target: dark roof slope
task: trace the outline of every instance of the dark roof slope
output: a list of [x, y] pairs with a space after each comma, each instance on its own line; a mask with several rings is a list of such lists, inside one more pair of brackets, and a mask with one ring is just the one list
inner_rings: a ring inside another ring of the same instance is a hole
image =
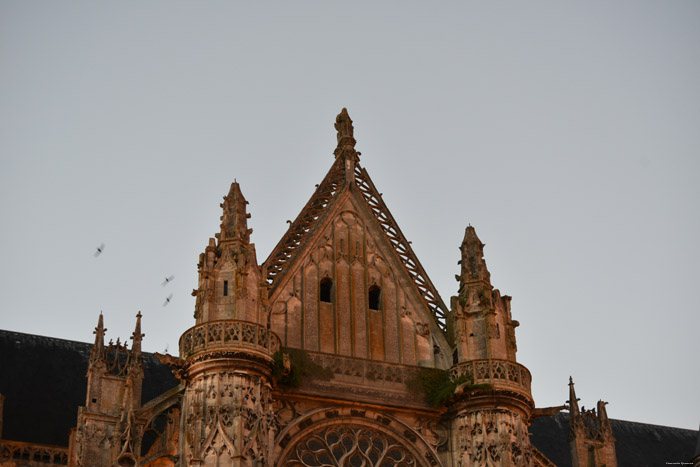
[[550, 417], [542, 417], [535, 419], [530, 428], [531, 438], [531, 443], [557, 466], [564, 467], [571, 466], [572, 462], [569, 447], [568, 435], [569, 425], [568, 414], [560, 413]]
[[[75, 427], [77, 420], [77, 408], [85, 404], [87, 380], [86, 376], [89, 356], [92, 344], [0, 330], [0, 393], [5, 396], [2, 439], [62, 446], [68, 446], [70, 428]], [[178, 384], [168, 367], [161, 364], [153, 354], [144, 353], [144, 377], [142, 401], [148, 401]]]
[[[633, 467], [662, 466], [672, 462], [688, 462], [692, 457], [699, 431], [618, 420], [611, 420], [611, 426], [616, 442], [616, 451], [619, 467]], [[568, 444], [569, 415], [565, 413], [560, 413], [551, 417], [544, 417], [536, 419], [530, 428], [532, 444], [558, 466], [563, 467], [571, 466], [572, 462]]]

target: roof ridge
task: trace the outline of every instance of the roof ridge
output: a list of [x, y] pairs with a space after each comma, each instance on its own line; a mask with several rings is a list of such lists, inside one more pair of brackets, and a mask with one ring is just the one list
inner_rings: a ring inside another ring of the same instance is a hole
[[[90, 350], [94, 345], [94, 343], [61, 338], [21, 332], [8, 330], [0, 329], [0, 336], [5, 335], [25, 338], [30, 338], [34, 341], [39, 341], [59, 343], [74, 344], [85, 346], [86, 350]], [[158, 351], [142, 351], [143, 355], [153, 356]]]
[[[650, 427], [661, 427], [659, 428], [678, 430], [687, 431], [696, 433], [700, 432], [700, 430], [689, 428], [678, 427], [667, 425], [663, 425], [652, 423], [643, 422], [626, 420], [622, 419], [613, 418], [609, 418], [610, 422], [617, 424], [640, 425]], [[550, 418], [560, 417], [567, 418], [567, 424], [570, 414], [566, 412], [559, 412]]]
[[68, 343], [81, 344], [91, 347], [93, 344], [88, 342], [84, 342], [75, 340], [60, 338], [56, 337], [33, 334], [23, 332], [15, 331], [0, 329], [0, 334], [3, 334], [19, 336], [24, 336], [34, 338], [35, 340], [40, 339], [51, 341], [59, 341]]
[[662, 425], [651, 423], [633, 421], [618, 419], [610, 418], [611, 425], [614, 422], [618, 422], [615, 424], [621, 424], [619, 423], [634, 425], [640, 425], [650, 427], [654, 427], [675, 430], [686, 431], [696, 433], [700, 432], [699, 430], [690, 429], [690, 428], [677, 427], [666, 425]]

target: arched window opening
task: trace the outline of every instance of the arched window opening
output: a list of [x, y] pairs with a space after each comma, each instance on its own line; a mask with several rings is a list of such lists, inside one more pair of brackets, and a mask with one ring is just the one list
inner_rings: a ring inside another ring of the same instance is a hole
[[369, 308], [373, 310], [380, 310], [381, 298], [381, 288], [375, 284], [369, 288], [368, 299], [369, 304]]
[[320, 285], [320, 301], [327, 303], [332, 303], [332, 290], [333, 282], [330, 278], [326, 277], [321, 280]]
[[223, 296], [228, 296], [228, 282], [229, 281], [225, 280], [223, 282]]

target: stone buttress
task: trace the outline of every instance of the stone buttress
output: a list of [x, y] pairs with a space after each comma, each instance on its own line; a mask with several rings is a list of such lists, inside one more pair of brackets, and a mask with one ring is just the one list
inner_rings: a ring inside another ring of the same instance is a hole
[[141, 396], [143, 377], [143, 358], [141, 352], [141, 342], [144, 335], [141, 331], [141, 313], [138, 312], [136, 326], [131, 338], [133, 342], [131, 350], [125, 343], [111, 341], [105, 348], [104, 341], [105, 330], [101, 313], [95, 331], [95, 342], [89, 359], [86, 405], [79, 408], [77, 427], [71, 434], [69, 452], [69, 465], [86, 467], [91, 466], [132, 466], [137, 465], [140, 448], [140, 431], [134, 415], [141, 407]]
[[568, 402], [569, 416], [569, 439], [572, 462], [572, 467], [617, 467], [617, 463], [615, 447], [615, 441], [605, 407], [607, 403], [599, 399], [596, 409], [579, 409], [573, 381], [570, 376], [569, 385], [569, 398]]

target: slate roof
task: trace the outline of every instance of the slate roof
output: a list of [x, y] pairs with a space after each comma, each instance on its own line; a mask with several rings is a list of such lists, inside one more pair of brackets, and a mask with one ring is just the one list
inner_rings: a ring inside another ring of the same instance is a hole
[[[688, 462], [693, 458], [695, 446], [698, 439], [698, 431], [692, 430], [611, 419], [611, 426], [616, 442], [616, 451], [618, 462], [618, 467], [640, 467], [663, 466], [669, 463]], [[535, 420], [530, 428], [532, 444], [559, 467], [568, 467], [572, 465], [568, 442], [569, 422], [569, 415], [564, 412], [551, 417], [542, 417]]]
[[[0, 330], [0, 393], [5, 395], [2, 439], [60, 446], [68, 446], [70, 428], [75, 427], [77, 420], [77, 407], [85, 405], [88, 361], [92, 344], [2, 330]], [[142, 395], [143, 403], [178, 385], [177, 381], [168, 367], [161, 364], [153, 354], [144, 352], [144, 379]]]

